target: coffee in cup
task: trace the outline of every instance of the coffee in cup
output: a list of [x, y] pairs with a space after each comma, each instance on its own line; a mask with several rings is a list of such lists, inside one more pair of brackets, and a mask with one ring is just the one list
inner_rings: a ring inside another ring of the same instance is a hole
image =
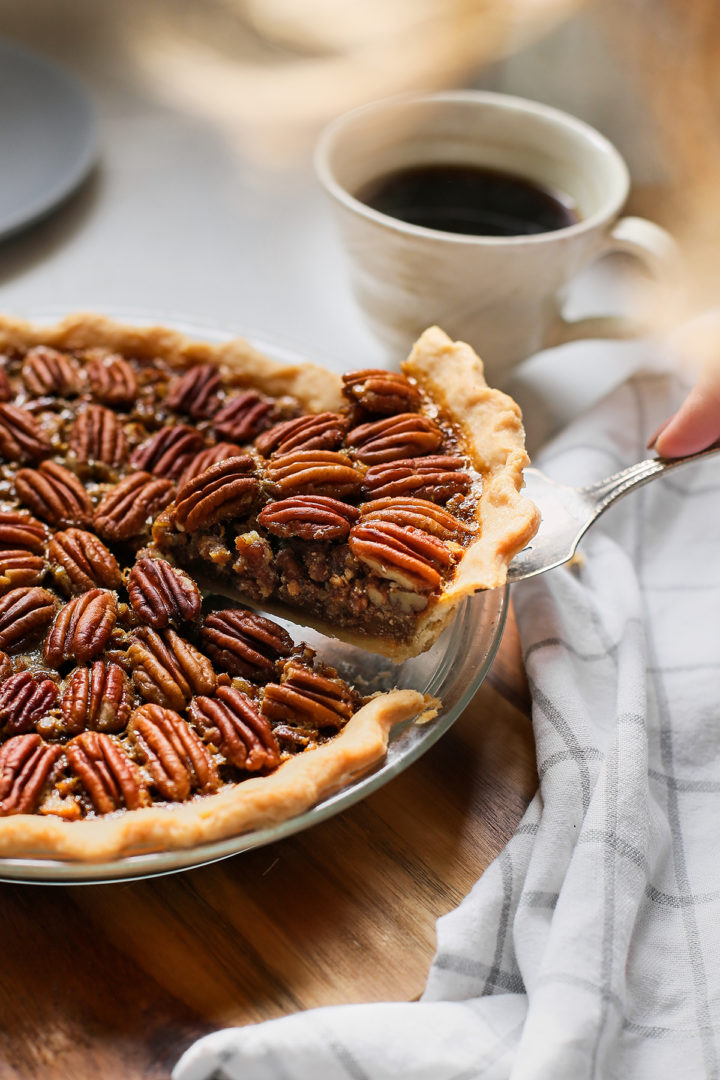
[[602, 315], [570, 321], [562, 314], [567, 290], [578, 273], [598, 259], [615, 251], [631, 254], [656, 276], [668, 275], [674, 264], [674, 242], [658, 225], [637, 217], [620, 217], [629, 189], [629, 173], [620, 153], [599, 132], [569, 114], [535, 102], [501, 94], [470, 90], [423, 95], [404, 95], [358, 108], [333, 121], [319, 139], [315, 158], [317, 174], [334, 203], [350, 267], [352, 289], [373, 331], [398, 359], [427, 326], [436, 322], [452, 337], [470, 342], [484, 359], [489, 379], [500, 386], [514, 365], [546, 347], [581, 338], [633, 336], [644, 329], [636, 319]]

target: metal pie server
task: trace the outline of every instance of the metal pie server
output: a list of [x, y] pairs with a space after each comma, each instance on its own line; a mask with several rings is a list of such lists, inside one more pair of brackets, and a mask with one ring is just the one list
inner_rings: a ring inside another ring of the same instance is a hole
[[508, 571], [508, 583], [524, 580], [566, 563], [573, 557], [580, 540], [601, 514], [627, 493], [676, 468], [720, 452], [720, 442], [704, 450], [684, 457], [668, 459], [658, 458], [644, 460], [586, 487], [576, 488], [557, 483], [535, 468], [525, 470], [525, 493], [541, 511], [542, 519], [538, 532], [529, 545], [511, 561]]

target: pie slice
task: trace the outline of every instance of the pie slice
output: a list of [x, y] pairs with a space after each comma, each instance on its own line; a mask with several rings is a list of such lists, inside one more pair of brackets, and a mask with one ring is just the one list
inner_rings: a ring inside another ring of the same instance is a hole
[[90, 860], [194, 845], [275, 823], [300, 813], [382, 760], [394, 724], [433, 715], [439, 704], [410, 689], [366, 697], [264, 612], [275, 611], [400, 661], [430, 647], [467, 594], [504, 584], [508, 562], [537, 528], [537, 510], [520, 493], [525, 455], [520, 411], [512, 400], [485, 385], [481, 363], [471, 349], [433, 328], [422, 336], [400, 374], [368, 369], [340, 377], [316, 366], [277, 363], [240, 340], [214, 346], [159, 327], [128, 327], [97, 316], [79, 314], [51, 328], [0, 318], [0, 855]]

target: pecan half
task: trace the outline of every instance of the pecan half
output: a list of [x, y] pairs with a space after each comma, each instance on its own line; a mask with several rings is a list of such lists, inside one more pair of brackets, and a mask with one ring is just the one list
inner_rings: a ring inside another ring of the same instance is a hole
[[105, 405], [130, 405], [135, 401], [138, 390], [135, 374], [129, 362], [118, 354], [98, 355], [92, 349], [86, 355], [87, 360], [86, 373], [94, 397]]
[[172, 630], [166, 630], [162, 636], [146, 626], [135, 631], [126, 655], [133, 681], [138, 691], [145, 700], [180, 711], [194, 694], [208, 694], [213, 692], [216, 684], [216, 677], [211, 663], [206, 657]]
[[52, 454], [52, 448], [35, 417], [26, 409], [3, 402], [0, 406], [0, 458], [5, 461], [14, 462], [35, 461]]
[[0, 549], [0, 593], [21, 586], [28, 586], [40, 584], [45, 572], [45, 561], [42, 556], [24, 550]]
[[213, 364], [197, 364], [170, 382], [165, 402], [166, 406], [174, 410], [185, 413], [195, 419], [207, 417], [217, 410], [218, 402], [218, 392], [221, 387], [221, 374]]
[[117, 468], [127, 459], [128, 448], [126, 435], [116, 415], [110, 410], [100, 405], [89, 405], [76, 419], [69, 442], [69, 448], [79, 463], [86, 464], [100, 463]]
[[217, 790], [220, 785], [220, 779], [217, 768], [210, 753], [193, 729], [178, 713], [155, 704], [146, 704], [136, 710], [128, 728], [128, 732], [142, 761], [150, 775], [154, 786], [162, 797], [168, 800], [178, 802], [185, 800], [193, 789], [205, 794]]
[[138, 561], [130, 572], [127, 585], [130, 602], [135, 613], [141, 621], [155, 629], [167, 627], [171, 623], [194, 620], [200, 613], [202, 601], [198, 586], [183, 570], [173, 567], [164, 559], [145, 558]]
[[95, 516], [95, 529], [106, 539], [112, 542], [124, 541], [140, 535], [145, 529], [149, 519], [166, 506], [172, 499], [174, 488], [172, 481], [152, 476], [143, 470], [130, 474], [103, 497], [97, 508]]
[[23, 381], [29, 393], [36, 397], [50, 395], [64, 397], [77, 395], [82, 388], [82, 372], [74, 358], [47, 346], [37, 346], [27, 353], [22, 364], [21, 373]]
[[115, 733], [124, 730], [131, 712], [132, 697], [125, 673], [118, 664], [97, 659], [90, 667], [81, 667], [74, 670], [65, 688], [61, 702], [61, 708], [67, 734], [74, 734], [87, 729]]
[[239, 443], [247, 443], [271, 424], [275, 406], [275, 402], [254, 391], [244, 391], [237, 397], [230, 400], [216, 415], [213, 422], [214, 429], [220, 437]]
[[388, 522], [402, 526], [410, 526], [422, 530], [443, 540], [454, 540], [463, 534], [470, 535], [476, 532], [476, 528], [461, 521], [445, 509], [427, 500], [409, 497], [405, 498], [379, 498], [361, 506], [362, 523], [377, 521]]
[[117, 616], [116, 601], [114, 593], [101, 589], [93, 589], [73, 598], [61, 608], [46, 640], [44, 650], [44, 659], [48, 665], [57, 668], [65, 661], [75, 659], [82, 663], [89, 661], [103, 651], [114, 628]]
[[4, 729], [5, 734], [14, 735], [29, 732], [38, 720], [45, 715], [54, 705], [58, 696], [58, 690], [55, 682], [39, 673], [36, 678], [26, 669], [8, 677], [0, 687], [0, 727]]
[[330, 727], [339, 730], [354, 713], [359, 703], [358, 695], [341, 679], [323, 676], [291, 661], [286, 665], [280, 682], [267, 684], [264, 689], [261, 712], [268, 720], [286, 723], [315, 730]]
[[465, 470], [463, 459], [450, 455], [401, 460], [372, 466], [365, 473], [363, 484], [365, 491], [375, 498], [410, 496], [421, 498], [440, 503], [445, 502], [453, 496], [467, 492], [471, 485], [471, 477]]
[[92, 522], [93, 507], [89, 496], [80, 480], [66, 468], [52, 461], [45, 461], [36, 469], [20, 469], [15, 478], [15, 487], [18, 498], [25, 505], [38, 517], [54, 526], [67, 526], [71, 525], [86, 526]]
[[0, 599], [0, 649], [6, 652], [14, 651], [40, 637], [54, 617], [56, 609], [56, 600], [52, 593], [39, 587], [20, 587], [12, 590]]
[[344, 539], [348, 534], [352, 525], [359, 519], [360, 511], [348, 504], [335, 499], [323, 496], [301, 495], [266, 505], [258, 516], [258, 524], [276, 536], [285, 538], [296, 537], [305, 540], [326, 541]]
[[178, 483], [184, 484], [202, 473], [213, 465], [232, 457], [242, 456], [244, 452], [238, 444], [229, 442], [219, 442], [202, 451], [194, 457], [186, 467]]
[[[0, 363], [0, 402], [8, 402], [13, 396], [13, 392], [9, 377], [4, 366]], [[0, 361], [3, 359], [0, 356]]]
[[61, 590], [69, 595], [83, 592], [98, 586], [110, 589], [118, 588], [122, 583], [122, 575], [117, 560], [97, 536], [89, 532], [73, 528], [55, 533], [48, 546], [48, 557], [52, 574]]
[[150, 800], [140, 769], [128, 756], [117, 741], [112, 736], [92, 731], [85, 731], [68, 742], [65, 749], [69, 766], [82, 783], [97, 813], [102, 814], [113, 812], [123, 806], [130, 811], [149, 804]]
[[131, 464], [137, 469], [144, 470], [156, 476], [176, 480], [180, 477], [188, 464], [204, 446], [203, 435], [191, 426], [178, 424], [161, 428], [144, 444], [136, 449], [131, 456]]
[[201, 638], [208, 653], [215, 662], [230, 673], [256, 680], [268, 679], [272, 677], [276, 660], [289, 655], [295, 645], [288, 633], [273, 621], [246, 609], [236, 608], [214, 612], [206, 617], [201, 632]]
[[267, 467], [267, 477], [281, 496], [289, 496], [298, 494], [321, 495], [343, 499], [355, 497], [360, 491], [362, 478], [347, 455], [340, 452], [314, 450], [310, 451], [298, 451], [272, 458]]
[[214, 697], [197, 697], [191, 703], [188, 710], [190, 717], [197, 726], [206, 741], [215, 746], [232, 765], [250, 772], [275, 769], [280, 763], [280, 750], [269, 723], [260, 713], [256, 704], [241, 691], [231, 687], [219, 686]]
[[433, 452], [441, 446], [443, 439], [443, 433], [433, 419], [415, 413], [402, 413], [361, 425], [351, 430], [347, 435], [346, 444], [354, 449], [354, 456], [365, 464], [372, 465], [425, 455]]
[[32, 813], [37, 807], [55, 766], [63, 751], [61, 746], [45, 744], [37, 734], [25, 734], [9, 739], [0, 749], [0, 815]]
[[363, 369], [345, 373], [342, 377], [344, 386], [343, 391], [348, 400], [358, 403], [368, 412], [383, 415], [391, 415], [396, 413], [417, 411], [421, 404], [421, 397], [417, 388], [404, 374], [380, 369]]
[[211, 466], [202, 473], [182, 485], [178, 491], [173, 511], [173, 520], [178, 527], [188, 532], [193, 532], [200, 528], [205, 528], [222, 521], [245, 515], [257, 500], [260, 492], [260, 484], [255, 472], [255, 461], [248, 453], [221, 461]]
[[24, 511], [0, 511], [0, 547], [6, 549], [22, 549], [35, 552], [43, 552], [48, 532], [47, 527]]
[[348, 543], [353, 554], [380, 576], [396, 582], [411, 589], [429, 592], [441, 583], [441, 574], [449, 569], [455, 561], [454, 554], [443, 541], [416, 528], [384, 522], [363, 523], [352, 528]]
[[335, 450], [341, 445], [349, 426], [349, 418], [329, 411], [290, 419], [276, 425], [256, 438], [255, 445], [259, 453], [267, 457], [273, 454], [281, 454], [290, 453], [296, 450]]

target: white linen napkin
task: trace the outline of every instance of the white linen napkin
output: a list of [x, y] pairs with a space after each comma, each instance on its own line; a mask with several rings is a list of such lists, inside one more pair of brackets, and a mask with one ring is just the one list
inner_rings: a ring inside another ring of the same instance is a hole
[[[720, 1075], [720, 846], [717, 834], [720, 775], [720, 458], [686, 466], [628, 496], [586, 536], [578, 563], [514, 587], [513, 594], [532, 694], [540, 788], [512, 839], [457, 909], [439, 920], [437, 952], [421, 1002], [324, 1007], [253, 1026], [216, 1032], [193, 1045], [175, 1067], [174, 1080], [466, 1080], [584, 1080], [716, 1077]], [[682, 390], [671, 377], [655, 374], [635, 376], [566, 430], [538, 457], [538, 465], [561, 482], [584, 485], [642, 458], [646, 437], [678, 405]]]

